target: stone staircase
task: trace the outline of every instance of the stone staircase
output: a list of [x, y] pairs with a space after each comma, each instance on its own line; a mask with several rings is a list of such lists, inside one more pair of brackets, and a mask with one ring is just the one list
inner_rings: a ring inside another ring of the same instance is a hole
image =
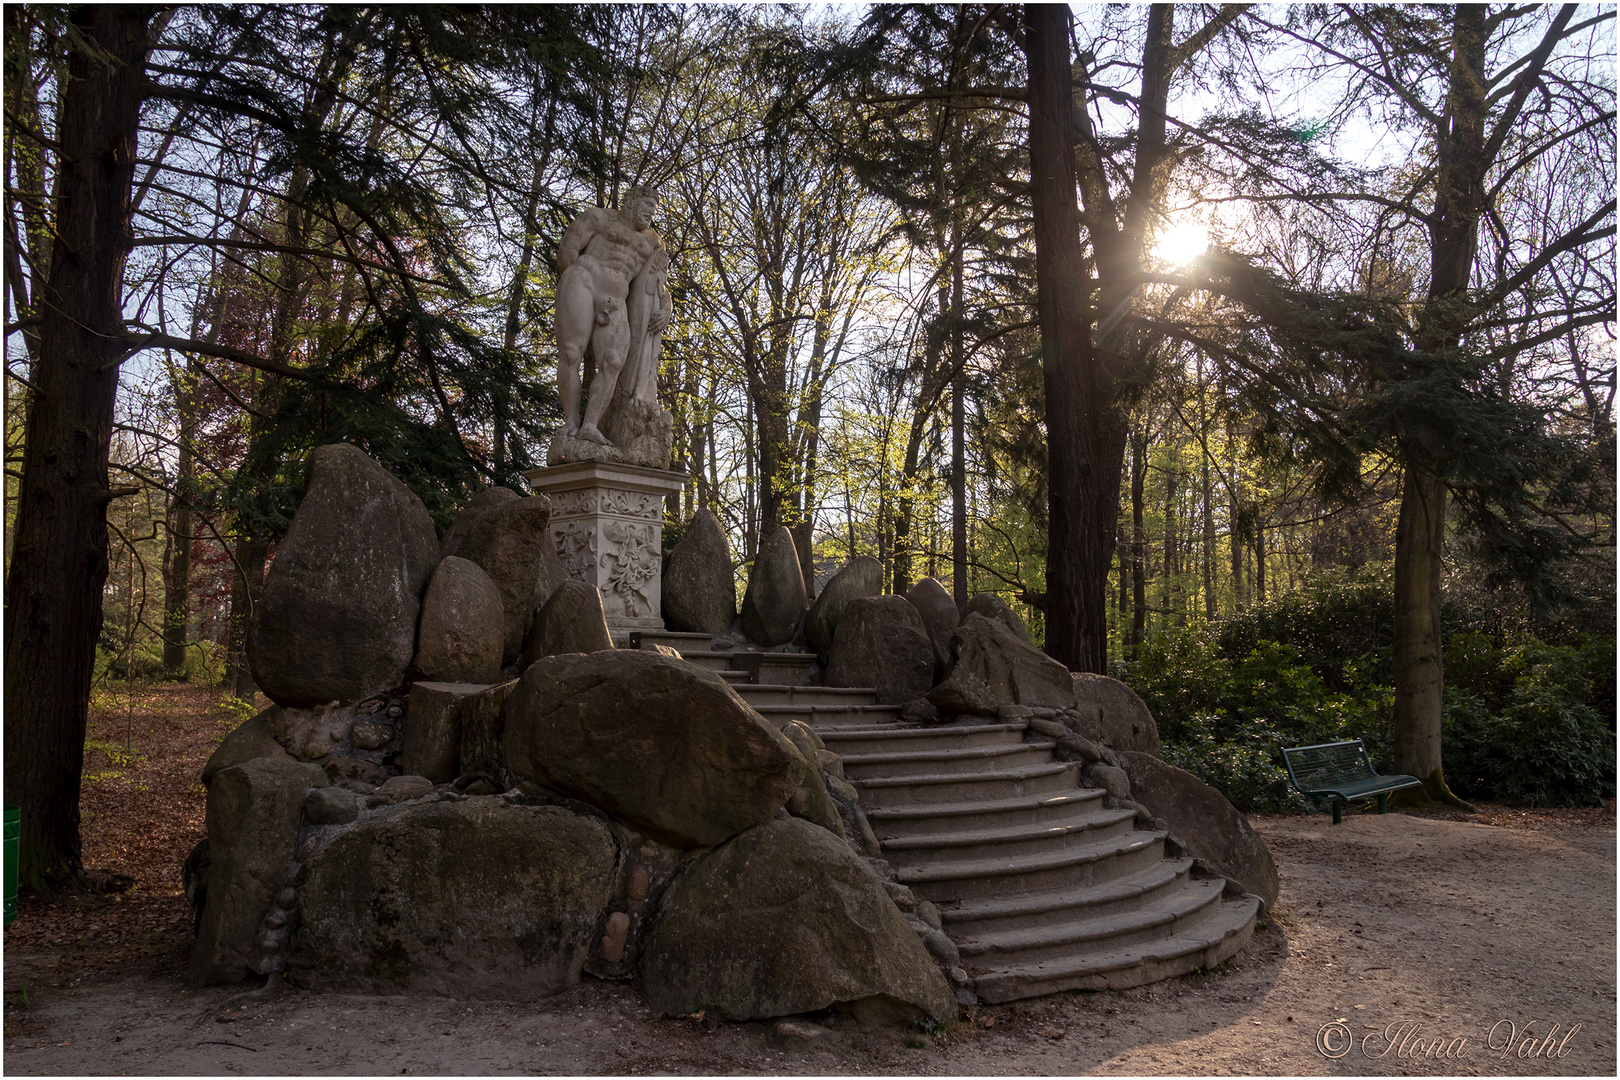
[[801, 719], [838, 755], [899, 882], [936, 906], [982, 1001], [999, 1003], [1067, 990], [1125, 989], [1215, 966], [1241, 950], [1252, 934], [1259, 908], [1258, 898], [1224, 896], [1225, 879], [1193, 875], [1193, 864], [1161, 830], [1139, 827], [1132, 809], [1107, 809], [1105, 791], [1080, 786], [1079, 764], [1054, 760], [1054, 742], [1028, 734], [1026, 720], [925, 726], [901, 722], [898, 707], [874, 704], [874, 691], [761, 681], [758, 674], [808, 672], [809, 656], [713, 652], [708, 635], [640, 634], [640, 644], [668, 644], [693, 662], [720, 672], [757, 711], [779, 725]]

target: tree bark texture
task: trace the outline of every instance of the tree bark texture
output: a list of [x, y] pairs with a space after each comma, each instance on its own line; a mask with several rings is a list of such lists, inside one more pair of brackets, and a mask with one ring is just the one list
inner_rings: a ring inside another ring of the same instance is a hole
[[1433, 474], [1418, 467], [1407, 466], [1395, 541], [1394, 586], [1394, 672], [1395, 686], [1393, 744], [1395, 771], [1422, 778], [1429, 798], [1444, 797], [1428, 789], [1431, 776], [1443, 785], [1440, 724], [1443, 686], [1442, 654], [1439, 619], [1441, 570], [1444, 547], [1446, 489]]
[[1107, 615], [1106, 587], [1118, 516], [1118, 488], [1127, 428], [1091, 346], [1087, 279], [1080, 246], [1074, 151], [1074, 120], [1067, 6], [1030, 4], [1024, 10], [1029, 87], [1031, 196], [1036, 254], [1037, 303], [1046, 405], [1050, 502], [1047, 566], [1046, 652], [1073, 670], [1102, 673], [1106, 665]]
[[5, 689], [8, 715], [4, 759], [6, 799], [20, 806], [19, 883], [33, 889], [81, 875], [79, 795], [88, 702], [108, 568], [109, 449], [122, 340], [121, 292], [124, 263], [131, 246], [130, 216], [140, 92], [150, 8], [108, 5], [73, 9], [72, 22], [86, 43], [70, 53], [58, 126], [61, 150], [56, 202], [56, 241], [41, 302], [40, 352], [34, 369], [12, 560], [6, 584]]

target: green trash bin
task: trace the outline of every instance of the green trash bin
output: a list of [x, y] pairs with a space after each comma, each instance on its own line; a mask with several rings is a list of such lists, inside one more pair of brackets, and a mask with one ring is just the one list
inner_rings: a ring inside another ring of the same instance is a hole
[[18, 872], [18, 854], [20, 806], [4, 805], [3, 853], [4, 923], [9, 925], [17, 918]]

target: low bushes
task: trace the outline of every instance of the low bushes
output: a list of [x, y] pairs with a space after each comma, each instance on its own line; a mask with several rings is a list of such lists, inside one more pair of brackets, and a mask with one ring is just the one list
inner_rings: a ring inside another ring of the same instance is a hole
[[[1239, 809], [1278, 812], [1305, 810], [1307, 802], [1288, 785], [1280, 748], [1362, 737], [1379, 772], [1393, 772], [1389, 733], [1393, 717], [1392, 614], [1387, 571], [1324, 575], [1304, 588], [1220, 622], [1178, 628], [1141, 647], [1132, 663], [1115, 665], [1115, 674], [1143, 696], [1158, 722], [1165, 758], [1221, 790]], [[1580, 634], [1565, 644], [1550, 644], [1526, 632], [1506, 643], [1474, 630], [1453, 626], [1445, 644], [1446, 687], [1442, 749], [1448, 781], [1460, 796], [1546, 806], [1590, 805], [1615, 793], [1615, 635]]]

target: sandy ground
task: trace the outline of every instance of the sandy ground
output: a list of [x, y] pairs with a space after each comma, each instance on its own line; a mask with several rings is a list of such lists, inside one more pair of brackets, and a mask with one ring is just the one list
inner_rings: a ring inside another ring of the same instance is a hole
[[1616, 832], [1610, 811], [1582, 821], [1550, 815], [1503, 825], [1457, 815], [1353, 815], [1334, 828], [1326, 817], [1254, 819], [1279, 865], [1284, 887], [1275, 912], [1244, 953], [1217, 970], [1125, 993], [1072, 994], [976, 1011], [933, 1035], [860, 1025], [847, 1016], [810, 1017], [824, 1033], [812, 1039], [780, 1035], [770, 1025], [659, 1017], [642, 1008], [632, 986], [591, 981], [538, 1005], [289, 993], [268, 1003], [231, 1006], [233, 990], [185, 988], [183, 940], [164, 934], [111, 968], [79, 969], [88, 956], [70, 945], [18, 948], [9, 933], [5, 961], [5, 1071], [9, 1074], [833, 1074], [1225, 1074], [1616, 1075]]

